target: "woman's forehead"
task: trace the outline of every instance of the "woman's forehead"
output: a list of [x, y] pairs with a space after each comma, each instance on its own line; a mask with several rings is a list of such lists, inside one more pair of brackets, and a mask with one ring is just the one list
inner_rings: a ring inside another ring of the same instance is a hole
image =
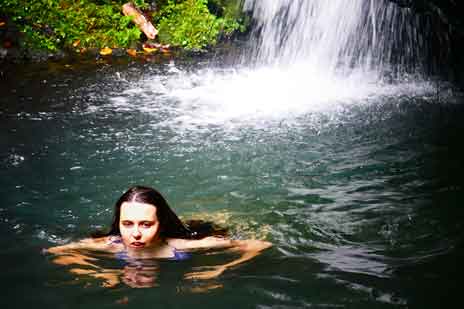
[[153, 205], [144, 203], [134, 202], [124, 202], [121, 206], [120, 216], [120, 220], [153, 220], [157, 219], [156, 212], [157, 208]]

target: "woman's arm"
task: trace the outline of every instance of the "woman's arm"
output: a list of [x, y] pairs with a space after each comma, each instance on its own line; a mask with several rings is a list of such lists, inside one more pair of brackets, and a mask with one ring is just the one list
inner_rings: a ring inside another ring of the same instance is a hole
[[86, 255], [84, 250], [99, 251], [111, 251], [114, 249], [107, 236], [101, 238], [90, 238], [71, 243], [64, 245], [52, 247], [44, 250], [46, 252], [56, 255], [52, 262], [59, 265], [72, 265], [87, 266], [84, 268], [75, 268], [69, 269], [70, 272], [77, 275], [88, 275], [97, 278], [104, 279], [103, 286], [108, 287], [112, 287], [120, 283], [119, 276], [122, 272], [121, 270], [106, 269], [94, 264], [99, 259]]
[[85, 250], [94, 251], [103, 251], [110, 252], [114, 250], [114, 244], [113, 246], [107, 237], [102, 237], [100, 238], [89, 238], [74, 242], [64, 245], [52, 247], [44, 250], [46, 252], [53, 254], [57, 256], [53, 261], [55, 264], [64, 265], [69, 265], [73, 264], [89, 266], [96, 268], [99, 268], [91, 262], [97, 259], [88, 256], [85, 254]]
[[111, 246], [110, 242], [108, 237], [102, 237], [100, 238], [90, 238], [84, 239], [64, 245], [52, 247], [44, 250], [46, 252], [58, 255], [62, 254], [66, 254], [73, 251], [78, 250], [106, 251], [110, 250]]
[[272, 246], [270, 242], [259, 240], [231, 240], [226, 238], [212, 237], [208, 237], [200, 240], [188, 240], [183, 243], [184, 248], [175, 247], [178, 249], [196, 249], [219, 248], [229, 248], [230, 250], [242, 252], [242, 255], [237, 259], [225, 264], [213, 266], [213, 270], [188, 273], [185, 277], [188, 279], [208, 279], [216, 277], [223, 273], [227, 269], [252, 259], [258, 255], [264, 250]]

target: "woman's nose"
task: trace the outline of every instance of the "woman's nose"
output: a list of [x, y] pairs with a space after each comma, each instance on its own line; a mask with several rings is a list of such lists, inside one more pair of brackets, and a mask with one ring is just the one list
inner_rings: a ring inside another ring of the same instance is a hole
[[132, 236], [137, 240], [141, 238], [141, 234], [138, 228], [135, 228], [132, 232]]

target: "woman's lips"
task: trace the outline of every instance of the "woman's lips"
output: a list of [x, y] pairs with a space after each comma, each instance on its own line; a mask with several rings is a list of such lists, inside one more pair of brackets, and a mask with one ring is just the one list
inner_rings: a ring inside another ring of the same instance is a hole
[[129, 245], [131, 245], [131, 247], [138, 248], [144, 247], [145, 243], [141, 242], [133, 242]]

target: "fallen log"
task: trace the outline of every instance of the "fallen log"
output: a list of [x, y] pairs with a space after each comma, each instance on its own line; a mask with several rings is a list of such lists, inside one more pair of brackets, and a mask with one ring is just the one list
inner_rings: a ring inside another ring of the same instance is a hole
[[136, 24], [139, 29], [150, 39], [154, 39], [157, 35], [158, 31], [153, 25], [133, 3], [127, 3], [122, 6], [122, 11], [125, 16], [129, 16], [133, 17], [132, 21]]

